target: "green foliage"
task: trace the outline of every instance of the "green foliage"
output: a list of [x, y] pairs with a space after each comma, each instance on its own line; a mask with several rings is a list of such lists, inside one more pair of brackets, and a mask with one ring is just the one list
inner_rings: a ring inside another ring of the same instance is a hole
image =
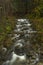
[[6, 35], [0, 35], [0, 41], [4, 40], [5, 36]]

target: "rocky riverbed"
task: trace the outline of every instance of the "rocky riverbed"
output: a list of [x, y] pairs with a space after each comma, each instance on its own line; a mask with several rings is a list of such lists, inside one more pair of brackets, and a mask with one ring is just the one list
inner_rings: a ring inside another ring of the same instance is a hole
[[[29, 19], [16, 19], [16, 26], [13, 31], [13, 34], [9, 34], [10, 37], [11, 35], [11, 39], [13, 43], [9, 49], [6, 48], [2, 46], [2, 51], [1, 49], [2, 53], [0, 55], [0, 59], [4, 60], [2, 61], [2, 65], [34, 65], [37, 64], [35, 65], [40, 64], [39, 65], [42, 63], [39, 64], [40, 61], [40, 46], [38, 46], [38, 48], [36, 43], [34, 47], [33, 41], [36, 42], [37, 40], [36, 41], [35, 36], [37, 32], [37, 31], [33, 29], [32, 24]], [[37, 47], [37, 48], [36, 49], [36, 47]], [[42, 54], [42, 56], [43, 56], [43, 55]]]

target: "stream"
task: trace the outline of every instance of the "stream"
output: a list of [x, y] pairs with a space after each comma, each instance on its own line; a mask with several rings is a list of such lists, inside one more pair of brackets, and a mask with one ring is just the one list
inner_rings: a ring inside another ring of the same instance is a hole
[[[34, 30], [33, 31], [32, 24], [29, 19], [16, 19], [17, 23], [16, 21], [16, 26], [14, 30], [13, 30], [15, 34], [13, 36], [11, 39], [13, 42], [13, 44], [10, 50], [8, 51], [7, 56], [7, 60], [2, 63], [2, 65], [37, 65], [37, 64], [39, 61], [39, 54], [35, 52], [33, 48], [32, 49], [31, 39], [34, 35], [34, 33], [38, 32]], [[2, 48], [6, 51], [8, 50], [6, 48]]]

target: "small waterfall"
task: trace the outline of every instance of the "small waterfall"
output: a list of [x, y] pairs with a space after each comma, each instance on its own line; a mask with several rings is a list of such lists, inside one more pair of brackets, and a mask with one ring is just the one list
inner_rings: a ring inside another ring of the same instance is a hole
[[[37, 31], [33, 31], [32, 27], [31, 27], [32, 23], [30, 23], [30, 21], [28, 19], [17, 19], [16, 21], [18, 22], [16, 23], [16, 27], [15, 27], [14, 32], [15, 33], [14, 36], [11, 38], [13, 42], [14, 41], [13, 43], [15, 44], [12, 46], [13, 51], [11, 52], [11, 54], [10, 54], [12, 56], [10, 60], [9, 59], [3, 63], [2, 65], [19, 65], [18, 62], [21, 62], [27, 64], [28, 63], [29, 65], [35, 65], [39, 61], [39, 57], [37, 53], [34, 53], [34, 52], [31, 53], [30, 50], [29, 51], [31, 54], [28, 54], [29, 56], [27, 56], [27, 53], [26, 52], [29, 52], [24, 50], [26, 50], [25, 48], [27, 44], [28, 47], [30, 48], [30, 45], [31, 44], [29, 38], [31, 38], [33, 36], [31, 35], [32, 33], [36, 33]], [[24, 64], [21, 64], [24, 65]], [[15, 40], [15, 41], [14, 40]], [[9, 56], [8, 57], [9, 57]], [[28, 57], [28, 58], [27, 57]]]

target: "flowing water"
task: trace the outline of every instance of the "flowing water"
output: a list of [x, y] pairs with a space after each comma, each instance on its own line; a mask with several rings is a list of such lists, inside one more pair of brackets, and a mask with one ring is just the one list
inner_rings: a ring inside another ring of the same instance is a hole
[[[33, 34], [37, 32], [38, 31], [34, 31], [32, 28], [32, 23], [27, 19], [16, 19], [17, 23], [16, 24], [16, 28], [15, 26], [14, 33], [15, 33], [11, 39], [13, 42], [13, 44], [11, 48], [8, 53], [10, 54], [7, 56], [7, 60], [1, 65], [34, 65], [38, 63], [39, 61], [39, 54], [32, 50], [31, 42], [30, 39], [32, 38]], [[4, 48], [2, 48], [6, 50], [5, 51], [7, 50]], [[12, 51], [11, 53], [9, 52]]]

